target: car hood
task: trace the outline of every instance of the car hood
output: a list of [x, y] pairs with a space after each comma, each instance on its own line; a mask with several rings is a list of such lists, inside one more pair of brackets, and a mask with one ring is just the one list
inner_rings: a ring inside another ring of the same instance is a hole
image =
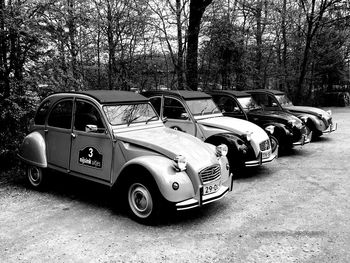
[[281, 110], [279, 111], [272, 111], [260, 110], [258, 111], [251, 111], [247, 113], [249, 117], [260, 117], [264, 119], [268, 119], [273, 120], [273, 119], [277, 120], [281, 120], [285, 122], [287, 122], [291, 120], [293, 120], [299, 123], [300, 122], [301, 124], [301, 120], [290, 113]]
[[149, 128], [124, 132], [115, 134], [118, 140], [135, 145], [166, 156], [171, 159], [173, 159], [178, 155], [185, 156], [189, 165], [191, 165], [194, 169], [199, 170], [204, 167], [218, 163], [216, 157], [214, 147], [201, 141], [197, 138], [185, 133], [168, 128], [161, 126], [163, 127]]
[[313, 107], [307, 106], [283, 106], [284, 108], [293, 112], [297, 112], [311, 114], [311, 115], [320, 116], [320, 115], [328, 118], [329, 116], [329, 114], [325, 111], [321, 109]]
[[227, 132], [232, 132], [239, 135], [244, 135], [248, 132], [253, 132], [252, 137], [252, 139], [263, 140], [267, 140], [268, 136], [264, 130], [255, 124], [251, 122], [244, 120], [236, 118], [230, 117], [226, 117], [222, 116], [224, 117], [219, 117], [196, 120], [199, 124], [223, 129], [229, 131]]

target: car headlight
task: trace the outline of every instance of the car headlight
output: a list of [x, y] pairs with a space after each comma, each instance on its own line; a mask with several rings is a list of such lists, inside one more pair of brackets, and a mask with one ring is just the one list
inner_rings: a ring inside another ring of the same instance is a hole
[[271, 125], [268, 126], [264, 129], [271, 134], [275, 133], [274, 132], [275, 126]]
[[305, 123], [307, 123], [308, 119], [308, 117], [306, 116], [302, 116], [298, 118], [300, 119]]
[[225, 156], [226, 156], [228, 152], [228, 148], [227, 145], [223, 144], [216, 146], [216, 154], [218, 157]]
[[296, 126], [296, 120], [292, 119], [293, 120], [289, 120], [288, 122], [292, 127]]
[[182, 171], [186, 170], [187, 165], [187, 161], [185, 157], [181, 155], [177, 155], [174, 160], [175, 164], [175, 169], [178, 171]]
[[253, 132], [247, 131], [245, 135], [246, 136], [246, 140], [249, 141], [251, 140]]

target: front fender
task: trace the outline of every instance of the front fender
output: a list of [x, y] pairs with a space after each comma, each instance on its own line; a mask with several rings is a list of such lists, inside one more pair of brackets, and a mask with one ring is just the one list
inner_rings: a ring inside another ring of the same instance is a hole
[[[186, 171], [178, 172], [174, 169], [174, 162], [168, 158], [162, 156], [152, 155], [147, 156], [141, 156], [133, 159], [127, 162], [122, 168], [120, 174], [122, 174], [134, 166], [142, 167], [148, 171], [155, 181], [161, 194], [162, 194], [165, 199], [171, 202], [177, 202], [185, 200], [191, 198], [195, 195], [195, 190], [192, 182]], [[175, 181], [179, 184], [179, 190], [173, 190], [172, 186]], [[118, 178], [117, 181], [118, 184]]]
[[[269, 134], [273, 135], [277, 133], [281, 136], [286, 136], [291, 135], [292, 130], [291, 132], [290, 130], [285, 124], [281, 123], [278, 123], [272, 122], [264, 125], [263, 129]], [[271, 126], [275, 127], [273, 129], [274, 131], [272, 133], [270, 132], [268, 127], [272, 127]]]
[[18, 156], [25, 162], [39, 167], [45, 168], [47, 167], [46, 146], [44, 137], [45, 136], [40, 133], [41, 132], [35, 131], [25, 137], [20, 147]]
[[[253, 158], [255, 158], [255, 154], [254, 150], [250, 144], [245, 142], [243, 139], [236, 135], [229, 133], [219, 133], [221, 134], [216, 134], [208, 138], [205, 142], [208, 143], [216, 145], [223, 143], [227, 144], [229, 151], [227, 158], [228, 157], [231, 166], [238, 161], [243, 161], [249, 160]], [[234, 160], [235, 158], [239, 158], [241, 160]]]
[[[315, 130], [311, 128], [314, 128], [321, 132], [326, 129], [324, 122], [318, 117], [314, 115], [310, 114], [305, 114], [305, 113], [303, 114], [298, 114], [297, 117], [305, 122], [305, 123], [311, 130]], [[315, 127], [311, 127], [310, 123], [314, 126]]]

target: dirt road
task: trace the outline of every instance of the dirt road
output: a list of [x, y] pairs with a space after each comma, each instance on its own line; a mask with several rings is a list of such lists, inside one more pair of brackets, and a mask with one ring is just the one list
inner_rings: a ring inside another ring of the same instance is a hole
[[108, 189], [61, 175], [53, 176], [46, 192], [39, 192], [30, 189], [22, 173], [11, 179], [3, 175], [0, 179], [0, 262], [350, 262], [350, 108], [332, 108], [334, 120], [339, 124], [338, 130], [332, 134], [324, 136], [318, 141], [302, 147], [297, 147], [288, 155], [280, 157], [278, 160], [259, 169], [251, 171], [234, 182], [234, 191], [220, 201], [199, 209], [178, 213], [162, 225], [154, 227], [140, 225], [121, 213], [111, 209]]

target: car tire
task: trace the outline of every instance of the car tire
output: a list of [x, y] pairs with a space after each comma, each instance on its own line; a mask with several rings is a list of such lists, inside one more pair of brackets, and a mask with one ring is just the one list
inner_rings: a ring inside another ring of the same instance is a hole
[[163, 198], [160, 193], [153, 179], [139, 176], [131, 179], [127, 185], [126, 193], [126, 197], [127, 207], [129, 214], [134, 220], [139, 222], [143, 224], [150, 225], [157, 223], [160, 218], [160, 214], [163, 203]]
[[43, 168], [31, 165], [28, 165], [26, 169], [26, 171], [27, 177], [29, 182], [32, 187], [38, 189], [42, 189], [44, 185], [45, 181], [45, 178]]
[[279, 146], [279, 142], [276, 137], [275, 137], [271, 135], [270, 134], [271, 148], [272, 152], [275, 152], [276, 148]]

